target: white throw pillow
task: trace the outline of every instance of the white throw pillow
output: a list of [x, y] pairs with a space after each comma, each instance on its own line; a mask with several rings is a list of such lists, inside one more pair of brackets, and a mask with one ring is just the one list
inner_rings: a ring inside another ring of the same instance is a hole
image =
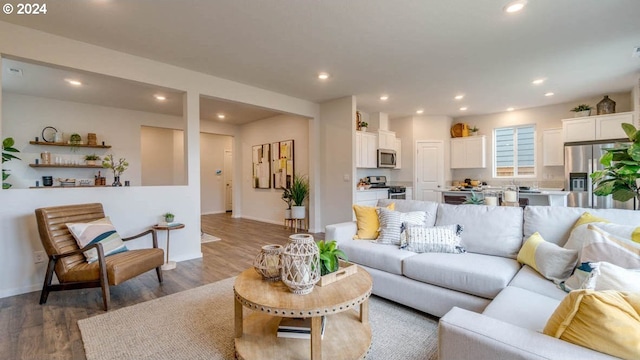
[[379, 235], [377, 239], [377, 243], [386, 244], [401, 245], [402, 242], [403, 224], [408, 224], [423, 225], [427, 214], [423, 211], [419, 211], [404, 213], [383, 208], [377, 208], [376, 210], [378, 214], [380, 226], [379, 231]]
[[406, 224], [406, 250], [418, 253], [429, 252], [450, 253], [454, 253], [458, 254], [466, 252], [462, 244], [460, 235], [463, 230], [462, 226], [457, 224], [431, 227], [429, 226]]
[[[640, 243], [634, 241], [630, 238], [620, 234], [631, 234], [623, 228], [634, 228], [632, 227], [619, 225], [615, 227], [611, 227], [612, 224], [588, 224], [587, 229], [589, 230], [585, 239], [581, 253], [580, 262], [598, 262], [603, 261], [611, 263], [627, 269], [636, 268], [640, 268]], [[611, 233], [603, 229], [604, 225], [608, 225], [607, 228], [618, 232], [618, 234]]]
[[582, 288], [595, 290], [598, 291], [611, 290], [633, 292], [640, 292], [640, 269], [626, 269], [607, 262], [598, 262], [589, 264], [592, 269], [589, 276], [583, 284]]

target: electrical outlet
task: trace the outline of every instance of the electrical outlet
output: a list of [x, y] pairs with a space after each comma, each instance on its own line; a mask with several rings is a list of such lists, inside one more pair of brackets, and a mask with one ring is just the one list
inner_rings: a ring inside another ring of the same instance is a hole
[[35, 251], [34, 254], [34, 263], [42, 263], [46, 261], [47, 257], [45, 251]]

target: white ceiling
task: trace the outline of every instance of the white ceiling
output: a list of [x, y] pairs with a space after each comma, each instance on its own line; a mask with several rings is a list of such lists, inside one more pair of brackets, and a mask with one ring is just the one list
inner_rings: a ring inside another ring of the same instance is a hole
[[[640, 0], [531, 0], [523, 12], [509, 15], [501, 10], [508, 0], [335, 0], [313, 1], [290, 0], [178, 1], [138, 0], [67, 0], [47, 3], [48, 13], [43, 16], [0, 15], [1, 20], [194, 70], [285, 94], [318, 102], [349, 95], [356, 95], [359, 109], [368, 112], [385, 112], [394, 117], [414, 114], [421, 107], [426, 114], [455, 116], [499, 112], [508, 107], [524, 108], [554, 104], [631, 89], [640, 71], [640, 59], [631, 57], [633, 48], [640, 45]], [[322, 70], [333, 76], [323, 83], [315, 77]], [[530, 82], [540, 76], [548, 79], [543, 85], [535, 86]], [[452, 99], [458, 92], [467, 95], [461, 102]], [[388, 102], [380, 102], [379, 95], [390, 94]], [[470, 108], [464, 114], [457, 109], [463, 104]], [[552, 98], [543, 96], [548, 90], [556, 93]]]

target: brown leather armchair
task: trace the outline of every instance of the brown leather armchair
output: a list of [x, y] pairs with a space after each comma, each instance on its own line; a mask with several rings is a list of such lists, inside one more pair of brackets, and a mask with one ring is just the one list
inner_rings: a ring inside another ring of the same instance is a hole
[[[81, 249], [65, 224], [71, 222], [88, 222], [100, 219], [105, 217], [102, 204], [96, 203], [40, 208], [35, 210], [36, 218], [41, 241], [49, 258], [46, 274], [40, 300], [40, 305], [46, 303], [49, 292], [54, 291], [94, 287], [102, 287], [104, 310], [108, 310], [110, 299], [109, 286], [118, 284], [155, 268], [160, 284], [163, 280], [161, 266], [164, 262], [164, 251], [158, 247], [156, 235], [153, 230], [148, 230], [137, 235], [121, 239], [126, 241], [138, 238], [148, 234], [152, 236], [153, 248], [145, 249], [131, 250], [105, 257], [101, 243], [89, 245]], [[98, 253], [98, 261], [88, 264], [82, 252], [95, 247]], [[54, 270], [60, 284], [51, 284]]]

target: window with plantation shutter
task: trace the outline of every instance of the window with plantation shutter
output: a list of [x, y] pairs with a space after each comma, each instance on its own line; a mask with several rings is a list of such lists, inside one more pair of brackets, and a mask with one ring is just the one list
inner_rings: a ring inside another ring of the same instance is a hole
[[531, 177], [535, 176], [535, 125], [526, 125], [526, 126], [498, 128], [494, 129], [494, 177]]

